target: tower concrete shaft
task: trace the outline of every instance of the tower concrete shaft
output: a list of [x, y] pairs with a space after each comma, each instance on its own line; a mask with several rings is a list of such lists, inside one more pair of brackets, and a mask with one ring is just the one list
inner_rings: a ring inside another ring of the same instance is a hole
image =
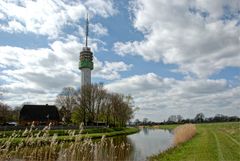
[[85, 68], [81, 69], [81, 86], [82, 86], [86, 85], [91, 84], [91, 70], [88, 68]]

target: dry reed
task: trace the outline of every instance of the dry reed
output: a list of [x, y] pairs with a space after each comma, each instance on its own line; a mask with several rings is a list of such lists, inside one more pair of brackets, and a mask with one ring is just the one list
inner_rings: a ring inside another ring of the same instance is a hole
[[173, 140], [174, 146], [176, 146], [189, 140], [196, 134], [196, 126], [193, 124], [186, 124], [178, 126], [173, 130], [174, 134], [174, 138]]
[[4, 142], [0, 144], [0, 161], [11, 160], [37, 161], [74, 161], [78, 160], [87, 161], [102, 161], [109, 160], [107, 161], [125, 160], [129, 160], [127, 157], [131, 151], [131, 145], [126, 143], [120, 144], [114, 143], [113, 139], [108, 139], [104, 136], [98, 141], [94, 141], [90, 138], [86, 138], [82, 139], [82, 135], [83, 125], [80, 126], [80, 132], [78, 133], [74, 130], [69, 130], [68, 135], [69, 137], [73, 137], [73, 142], [58, 142], [57, 139], [58, 136], [55, 134], [52, 136], [49, 135], [49, 131], [51, 128], [51, 124], [42, 130], [34, 136], [33, 128], [27, 129], [22, 134], [25, 138], [20, 142], [15, 145], [13, 141], [17, 136], [15, 132]]

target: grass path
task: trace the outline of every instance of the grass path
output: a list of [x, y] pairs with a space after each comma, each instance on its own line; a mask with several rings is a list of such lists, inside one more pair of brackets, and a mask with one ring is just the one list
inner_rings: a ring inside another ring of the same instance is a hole
[[197, 133], [195, 137], [189, 141], [167, 151], [151, 157], [148, 159], [155, 161], [240, 161], [240, 146], [238, 140], [238, 135], [240, 135], [240, 128], [239, 123], [217, 123], [213, 124], [197, 124]]
[[[240, 146], [240, 143], [226, 132], [224, 132], [225, 135], [236, 144], [239, 146]], [[239, 133], [239, 135], [240, 135], [240, 134]]]
[[214, 136], [216, 143], [217, 147], [218, 161], [225, 161], [223, 156], [219, 141], [218, 137], [216, 136], [215, 132], [211, 131]]

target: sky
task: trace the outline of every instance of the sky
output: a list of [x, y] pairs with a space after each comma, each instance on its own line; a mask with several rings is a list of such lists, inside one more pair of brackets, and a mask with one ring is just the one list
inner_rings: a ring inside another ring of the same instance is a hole
[[202, 112], [207, 117], [219, 114], [240, 116], [240, 0], [234, 0], [180, 0], [60, 0], [0, 0], [0, 88], [3, 94], [2, 101], [12, 106], [20, 105], [25, 102], [30, 102], [38, 104], [54, 104], [57, 94], [65, 87], [79, 88], [81, 83], [81, 73], [78, 67], [80, 51], [84, 45], [85, 25], [86, 12], [89, 14], [89, 45], [94, 54], [94, 69], [92, 73], [92, 83], [104, 83], [105, 88], [112, 92], [118, 92], [126, 95], [130, 94], [134, 99], [135, 105], [140, 108], [135, 114], [135, 118], [141, 119], [146, 118], [153, 121], [164, 121], [171, 115], [181, 115], [185, 118], [192, 118], [198, 113]]

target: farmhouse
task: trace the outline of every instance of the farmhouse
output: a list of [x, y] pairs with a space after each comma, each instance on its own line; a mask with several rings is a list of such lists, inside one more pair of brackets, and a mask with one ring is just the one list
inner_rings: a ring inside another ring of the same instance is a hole
[[45, 104], [47, 105], [24, 105], [20, 111], [19, 122], [22, 125], [29, 125], [33, 123], [33, 121], [35, 125], [47, 125], [51, 122], [54, 125], [58, 124], [60, 120], [60, 119], [57, 107], [56, 106]]

